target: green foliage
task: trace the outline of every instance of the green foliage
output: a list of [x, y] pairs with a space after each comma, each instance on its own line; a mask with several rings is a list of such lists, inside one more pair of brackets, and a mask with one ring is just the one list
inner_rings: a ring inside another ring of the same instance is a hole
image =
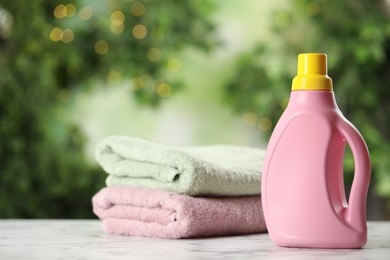
[[[208, 1], [196, 0], [135, 1], [131, 0], [94, 1], [90, 0], [70, 1], [12, 1], [0, 0], [0, 213], [0, 217], [83, 218], [92, 216], [90, 205], [91, 196], [104, 185], [105, 176], [101, 170], [90, 166], [83, 153], [85, 138], [76, 125], [62, 117], [59, 108], [65, 104], [68, 92], [97, 80], [111, 82], [118, 80], [127, 81], [136, 100], [145, 105], [158, 105], [164, 95], [180, 89], [181, 83], [173, 81], [175, 68], [180, 65], [176, 52], [184, 47], [193, 46], [207, 51], [216, 44], [212, 33], [213, 27], [208, 18], [213, 7]], [[333, 78], [338, 104], [347, 118], [357, 126], [367, 141], [371, 154], [376, 191], [379, 195], [390, 198], [390, 161], [386, 158], [390, 151], [390, 133], [387, 128], [390, 120], [390, 89], [388, 85], [390, 72], [390, 30], [386, 2], [365, 0], [329, 1], [298, 0], [272, 16], [272, 32], [257, 47], [241, 57], [237, 64], [237, 72], [226, 86], [226, 96], [229, 104], [238, 111], [251, 112], [264, 119], [269, 118], [274, 126], [287, 104], [292, 79], [295, 75], [297, 54], [303, 52], [324, 52], [328, 54], [329, 74]], [[349, 156], [346, 161], [346, 168], [351, 174], [354, 162]], [[55, 17], [52, 12], [57, 9], [59, 15]], [[88, 17], [88, 8], [93, 11]], [[265, 132], [270, 135], [272, 128]]]
[[[292, 6], [274, 13], [272, 17], [272, 32], [265, 40], [238, 61], [237, 72], [226, 87], [226, 94], [228, 102], [239, 111], [249, 111], [255, 113], [259, 117], [266, 117], [270, 118], [274, 126], [285, 108], [291, 86], [291, 81], [296, 73], [297, 54], [305, 52], [323, 52], [328, 54], [329, 74], [333, 79], [336, 96], [339, 105], [344, 114], [360, 131], [365, 138], [371, 154], [372, 168], [377, 194], [385, 197], [390, 198], [390, 162], [387, 158], [390, 151], [390, 134], [388, 130], [390, 119], [390, 36], [389, 15], [385, 1], [371, 1], [367, 0], [351, 1], [325, 1], [299, 0], [293, 2]], [[345, 166], [351, 177], [353, 169], [353, 160], [348, 156]], [[266, 134], [271, 134], [272, 128]]]
[[84, 139], [75, 126], [69, 123], [60, 125], [65, 129], [66, 134], [61, 140], [48, 138], [46, 121], [48, 113], [53, 106], [57, 96], [57, 92], [60, 87], [56, 82], [55, 71], [58, 61], [55, 57], [55, 51], [47, 37], [47, 32], [50, 27], [39, 1], [9, 1], [0, 5], [13, 15], [13, 29], [10, 36], [2, 42], [0, 65], [1, 69], [0, 86], [0, 134], [1, 138], [0, 155], [1, 174], [0, 179], [0, 217], [17, 217], [21, 218], [38, 217], [87, 217], [93, 215], [88, 211], [90, 207], [90, 195], [103, 184], [104, 178], [96, 173], [86, 162], [82, 150]]
[[[93, 13], [92, 17], [84, 21], [78, 15], [83, 6], [78, 2], [67, 2], [63, 4], [58, 1], [0, 1], [0, 166], [0, 217], [38, 218], [83, 218], [92, 216], [90, 201], [93, 194], [104, 185], [105, 176], [101, 170], [93, 167], [87, 162], [83, 149], [86, 140], [76, 125], [61, 117], [58, 109], [67, 91], [75, 88], [92, 79], [112, 79], [137, 77], [135, 82], [143, 85], [137, 87], [136, 99], [147, 104], [158, 104], [160, 97], [156, 91], [156, 85], [166, 81], [166, 65], [180, 48], [189, 45], [207, 49], [212, 45], [212, 39], [207, 36], [212, 27], [205, 17], [211, 7], [206, 1], [146, 1], [141, 4], [146, 10], [144, 15], [138, 10], [137, 16], [131, 13], [135, 1], [91, 1]], [[116, 34], [111, 31], [112, 15], [116, 11], [120, 11], [125, 16], [123, 33]], [[137, 23], [146, 26], [148, 33], [141, 39], [134, 37], [132, 30]], [[107, 53], [101, 55], [97, 53], [95, 45], [99, 41], [105, 41], [109, 48]], [[150, 48], [158, 48], [162, 54], [159, 59], [147, 59]], [[57, 6], [70, 8], [66, 11], [60, 11], [60, 18], [54, 18], [53, 11]], [[73, 7], [77, 11], [72, 14]]]
[[[101, 2], [91, 1], [87, 2], [93, 9], [93, 16], [87, 20], [81, 19], [79, 15], [54, 20], [53, 24], [63, 30], [70, 30], [74, 32], [74, 40], [70, 43], [53, 43], [57, 49], [72, 49], [72, 51], [58, 53], [62, 62], [58, 68], [62, 85], [79, 86], [74, 84], [89, 78], [110, 81], [110, 75], [114, 76], [111, 81], [115, 81], [115, 76], [129, 81], [129, 85], [132, 86], [132, 93], [138, 102], [148, 105], [156, 105], [162, 100], [156, 88], [163, 83], [167, 83], [174, 93], [183, 86], [180, 82], [169, 82], [169, 62], [180, 62], [176, 59], [177, 51], [185, 47], [192, 46], [208, 51], [215, 43], [211, 33], [213, 26], [207, 18], [213, 7], [206, 1], [190, 1], [170, 0], [168, 1], [105, 1]], [[107, 52], [99, 55], [96, 51], [97, 42], [103, 42], [108, 47]], [[76, 7], [81, 10], [84, 6], [80, 4]], [[54, 4], [51, 10], [56, 9]]]

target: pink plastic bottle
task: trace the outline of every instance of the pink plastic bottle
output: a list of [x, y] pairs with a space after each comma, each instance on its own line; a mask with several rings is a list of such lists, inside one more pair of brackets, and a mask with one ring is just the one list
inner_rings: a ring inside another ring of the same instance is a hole
[[[275, 128], [268, 145], [262, 179], [262, 201], [265, 218], [270, 237], [278, 246], [320, 248], [361, 248], [367, 241], [366, 208], [366, 199], [370, 177], [370, 159], [367, 147], [362, 137], [356, 128], [343, 116], [336, 103], [333, 91], [332, 81], [327, 75], [327, 62], [325, 54], [308, 53], [298, 55], [298, 75], [294, 78], [290, 100], [286, 109]], [[355, 171], [348, 204], [346, 201], [343, 178], [343, 171], [344, 149], [347, 141], [352, 151], [355, 165]]]

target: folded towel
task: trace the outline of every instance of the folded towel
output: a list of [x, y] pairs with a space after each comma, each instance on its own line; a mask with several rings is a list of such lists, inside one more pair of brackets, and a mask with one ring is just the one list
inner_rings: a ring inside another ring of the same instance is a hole
[[142, 188], [116, 187], [108, 187], [99, 191], [92, 199], [94, 213], [102, 220], [103, 230], [107, 233], [123, 235], [165, 238], [182, 238], [216, 236], [238, 234], [258, 233], [266, 230], [262, 209], [260, 195], [228, 198], [210, 198], [192, 197], [171, 192]]
[[208, 195], [226, 196], [249, 195], [260, 194], [260, 187], [261, 171], [266, 151], [247, 147], [220, 145], [197, 147], [177, 148], [162, 146], [139, 139], [122, 136], [111, 136], [101, 141], [98, 145], [96, 151], [96, 160], [109, 175], [106, 181], [107, 186], [127, 186], [152, 188], [170, 191], [193, 196]]

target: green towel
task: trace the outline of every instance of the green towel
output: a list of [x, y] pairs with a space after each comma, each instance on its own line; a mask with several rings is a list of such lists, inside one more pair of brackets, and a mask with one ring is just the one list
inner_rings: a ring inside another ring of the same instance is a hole
[[126, 186], [151, 188], [170, 191], [191, 196], [232, 196], [260, 194], [260, 183], [265, 151], [263, 150], [246, 147], [223, 145], [218, 145], [199, 147], [191, 147], [175, 148], [152, 143], [136, 138], [121, 136], [111, 136], [101, 141], [98, 145], [96, 151], [96, 160], [109, 175], [106, 181], [107, 186]]

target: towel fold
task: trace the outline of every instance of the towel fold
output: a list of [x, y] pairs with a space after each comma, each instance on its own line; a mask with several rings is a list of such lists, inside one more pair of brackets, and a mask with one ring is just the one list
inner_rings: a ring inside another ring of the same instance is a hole
[[192, 197], [171, 192], [142, 188], [116, 187], [109, 187], [101, 189], [92, 199], [93, 211], [102, 221], [103, 230], [107, 233], [122, 235], [164, 238], [183, 238], [217, 236], [225, 235], [258, 233], [266, 230], [262, 209], [260, 195], [228, 198], [208, 198]]
[[101, 141], [98, 145], [96, 151], [96, 160], [109, 175], [106, 181], [107, 186], [121, 186], [144, 187], [165, 190], [193, 196], [231, 196], [260, 194], [260, 187], [261, 171], [266, 151], [247, 147], [220, 145], [197, 147], [178, 148], [168, 147], [148, 142], [140, 139], [122, 136], [111, 136]]

